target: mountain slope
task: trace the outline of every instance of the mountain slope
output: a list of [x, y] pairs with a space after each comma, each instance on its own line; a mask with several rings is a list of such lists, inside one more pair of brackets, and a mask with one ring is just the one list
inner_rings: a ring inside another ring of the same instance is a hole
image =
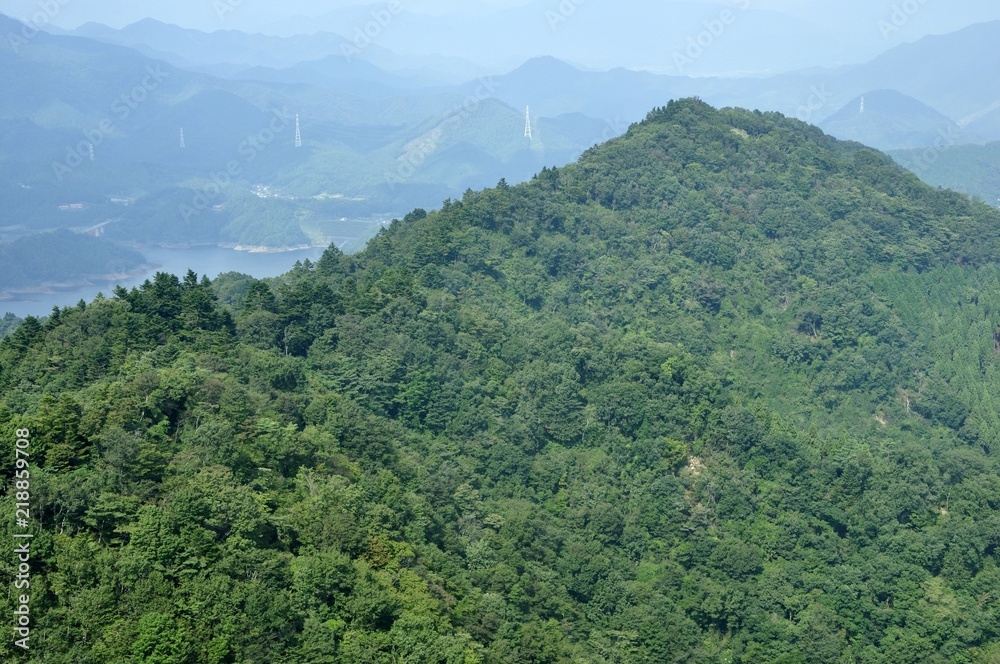
[[879, 90], [870, 92], [851, 101], [842, 109], [819, 124], [824, 130], [843, 140], [854, 140], [881, 150], [911, 149], [934, 145], [936, 141], [946, 141], [950, 143], [971, 142], [962, 132], [959, 126], [947, 117], [915, 99], [891, 90]]
[[1000, 213], [952, 192], [934, 190], [871, 149], [837, 141], [798, 121], [685, 100], [671, 103], [566, 168], [546, 169], [528, 183], [469, 193], [431, 214], [415, 209], [350, 258], [335, 250], [268, 283], [228, 274], [214, 283], [162, 275], [141, 288], [60, 313], [44, 325], [30, 318], [0, 346], [0, 427], [31, 429], [32, 499], [43, 585], [31, 601], [47, 657], [81, 660], [412, 662], [828, 662], [991, 661], [1000, 646], [997, 602], [1000, 493], [997, 334], [1000, 324]]
[[918, 175], [928, 184], [964, 192], [994, 206], [1000, 205], [1000, 142], [993, 142], [985, 145], [953, 145], [943, 144], [932, 149], [897, 151], [891, 153], [895, 160]]

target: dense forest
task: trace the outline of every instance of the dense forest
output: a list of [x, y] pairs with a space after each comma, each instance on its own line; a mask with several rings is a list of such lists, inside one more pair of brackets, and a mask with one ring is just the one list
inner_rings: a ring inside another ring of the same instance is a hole
[[[884, 155], [780, 115], [714, 108], [691, 98], [671, 103], [566, 168], [545, 169], [528, 183], [474, 192], [396, 221], [353, 257], [334, 249], [275, 280], [158, 276], [141, 287], [25, 321], [0, 344], [0, 430], [8, 444], [3, 509], [14, 515], [13, 442], [17, 428], [31, 430], [32, 640], [28, 654], [4, 642], [5, 659], [52, 663], [605, 663], [996, 662], [1000, 656], [1000, 402], [1000, 213], [959, 194], [927, 187]], [[8, 579], [16, 572], [12, 523], [6, 519], [0, 561]], [[14, 591], [0, 601], [2, 615], [13, 616]]]

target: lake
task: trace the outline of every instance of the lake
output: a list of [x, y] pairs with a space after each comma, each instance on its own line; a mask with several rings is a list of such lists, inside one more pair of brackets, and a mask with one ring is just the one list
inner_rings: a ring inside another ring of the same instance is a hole
[[108, 282], [93, 281], [91, 285], [53, 290], [47, 293], [17, 294], [14, 299], [0, 300], [0, 317], [5, 312], [10, 312], [22, 318], [28, 315], [42, 316], [51, 314], [53, 306], [73, 306], [81, 299], [89, 302], [100, 292], [109, 297], [117, 283], [128, 288], [140, 285], [145, 279], [150, 278], [158, 271], [170, 272], [181, 277], [190, 269], [198, 273], [199, 277], [206, 275], [214, 279], [218, 274], [232, 271], [247, 274], [259, 278], [278, 276], [290, 270], [297, 261], [311, 260], [315, 262], [320, 258], [325, 248], [319, 247], [286, 252], [266, 253], [253, 253], [211, 246], [184, 249], [149, 248], [142, 250], [148, 263], [159, 266], [139, 276]]

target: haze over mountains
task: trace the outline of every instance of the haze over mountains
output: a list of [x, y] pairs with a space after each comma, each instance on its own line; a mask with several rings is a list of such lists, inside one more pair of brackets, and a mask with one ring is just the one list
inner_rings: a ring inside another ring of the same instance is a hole
[[[576, 59], [534, 54], [514, 62], [497, 97], [518, 108], [533, 100], [542, 112], [581, 112], [602, 117], [614, 112], [632, 111], [632, 122], [642, 116], [656, 95], [697, 93], [715, 102], [776, 110], [791, 115], [807, 109], [815, 85], [823, 104], [812, 110], [810, 120], [821, 120], [856, 96], [881, 89], [893, 90], [915, 98], [963, 125], [977, 123], [998, 107], [997, 85], [986, 80], [982, 73], [1000, 65], [1000, 54], [993, 46], [1000, 37], [1000, 21], [992, 21], [892, 48], [867, 62], [816, 71], [800, 67], [793, 72], [767, 78], [690, 78], [683, 73], [663, 71], [671, 76], [653, 76], [620, 66], [628, 58], [616, 54], [617, 62], [600, 69], [575, 65]], [[310, 82], [295, 72], [314, 68], [316, 80], [361, 80], [401, 89], [426, 86], [433, 81], [459, 83], [484, 75], [501, 75], [504, 71], [484, 68], [459, 59], [430, 56], [397, 56], [381, 45], [390, 35], [385, 33], [367, 45], [355, 36], [321, 32], [284, 38], [227, 31], [204, 33], [147, 20], [116, 30], [92, 24], [83, 25], [74, 33], [138, 49], [156, 58], [164, 58], [178, 67], [206, 68], [225, 75], [249, 78], [258, 66], [287, 73], [284, 82]], [[731, 44], [722, 34], [704, 50], [704, 57]], [[747, 56], [755, 50], [738, 44], [734, 50]], [[692, 25], [674, 14], [672, 23]], [[589, 94], [580, 100], [565, 93]], [[427, 40], [441, 45], [454, 40]], [[755, 39], [761, 39], [759, 30], [754, 30]], [[636, 43], [649, 43], [637, 36]], [[990, 137], [1000, 136], [990, 129]]]
[[[571, 4], [558, 9], [545, 44], [565, 59], [544, 55], [515, 62], [504, 72], [463, 57], [461, 41], [478, 32], [457, 26], [476, 17], [468, 12], [429, 19], [392, 7], [340, 8], [313, 22], [309, 34], [267, 35], [228, 30], [204, 32], [147, 19], [117, 29], [91, 22], [49, 34], [0, 16], [0, 82], [8, 92], [0, 102], [0, 189], [5, 205], [0, 214], [0, 239], [12, 240], [41, 230], [68, 228], [139, 246], [207, 244], [274, 248], [325, 245], [333, 238], [356, 237], [356, 247], [385, 220], [505, 179], [518, 183], [547, 166], [566, 164], [591, 146], [618, 135], [652, 108], [671, 98], [698, 96], [714, 105], [774, 110], [818, 125], [831, 134], [886, 150], [945, 150], [951, 146], [1000, 140], [1000, 83], [983, 73], [1000, 68], [1000, 20], [890, 48], [867, 63], [754, 77], [693, 77], [614, 67], [601, 70], [578, 65], [587, 60], [560, 49], [559, 35], [586, 33], [597, 16], [613, 31], [621, 22], [596, 5]], [[747, 62], [747, 72], [787, 69], [791, 56], [748, 47], [738, 31], [768, 40], [765, 25], [812, 43], [822, 62], [831, 60], [822, 35], [763, 9], [727, 7], [718, 24], [693, 21], [702, 4], [671, 4], [670, 20], [654, 7], [631, 39], [612, 42], [647, 48], [652, 41], [642, 31], [658, 25], [702, 27], [710, 38], [704, 47], [682, 50], [687, 75], [717, 59], [730, 63], [736, 53], [770, 52], [773, 64]], [[536, 3], [488, 14], [500, 33], [544, 8]], [[639, 62], [626, 46], [615, 50], [617, 62]], [[534, 48], [528, 29], [515, 48]], [[415, 21], [425, 42], [409, 41]], [[501, 47], [480, 41], [480, 52], [496, 52]], [[780, 42], [792, 52], [803, 46], [793, 39]], [[525, 107], [530, 108], [530, 138], [526, 129]], [[369, 29], [370, 36], [349, 29], [359, 25]], [[296, 148], [296, 117], [303, 145]]]
[[[224, 0], [215, 3], [189, 0], [138, 5], [121, 0], [105, 0], [86, 4], [64, 3], [51, 21], [67, 28], [94, 21], [120, 28], [150, 17], [207, 32], [230, 30], [286, 36], [331, 32], [351, 39], [382, 11], [390, 15], [374, 33], [374, 45], [409, 56], [432, 54], [463, 57], [493, 73], [514, 67], [532, 57], [547, 54], [590, 68], [606, 69], [620, 66], [676, 73], [674, 54], [726, 10], [733, 14], [723, 33], [689, 71], [699, 75], [737, 72], [790, 71], [808, 67], [860, 63], [879, 55], [887, 48], [914, 40], [923, 35], [951, 32], [971, 24], [997, 19], [995, 4], [982, 0], [960, 0], [950, 3], [880, 3], [867, 0], [815, 0], [805, 3], [776, 0], [630, 0], [625, 3], [602, 3], [583, 0], [408, 0], [404, 2], [356, 2], [352, 0], [290, 0], [280, 3], [253, 3]], [[29, 17], [39, 9], [33, 0], [3, 0], [0, 10], [14, 17]]]
[[[116, 30], [99, 23], [86, 23], [70, 33], [134, 48], [152, 57], [166, 60], [176, 66], [203, 70], [214, 73], [231, 74], [251, 67], [286, 68], [312, 61], [326, 60], [333, 66], [363, 66], [367, 62], [411, 75], [409, 79], [398, 78], [397, 83], [404, 87], [412, 87], [420, 83], [421, 68], [456, 84], [487, 72], [485, 68], [460, 59], [437, 56], [401, 56], [375, 43], [355, 42], [356, 35], [342, 36], [333, 32], [310, 32], [284, 37], [260, 34], [250, 34], [234, 30], [221, 30], [208, 33], [164, 23], [153, 19], [145, 19]], [[334, 62], [333, 55], [340, 57], [343, 63]]]

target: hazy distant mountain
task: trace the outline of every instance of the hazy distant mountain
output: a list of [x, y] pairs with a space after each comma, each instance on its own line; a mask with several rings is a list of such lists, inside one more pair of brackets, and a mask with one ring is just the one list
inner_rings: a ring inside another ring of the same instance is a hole
[[74, 34], [135, 49], [149, 56], [164, 60], [176, 66], [210, 71], [215, 74], [225, 75], [256, 67], [287, 69], [300, 63], [339, 59], [346, 65], [369, 62], [376, 66], [409, 74], [417, 74], [419, 78], [440, 82], [458, 82], [482, 73], [481, 68], [457, 58], [401, 56], [373, 43], [361, 41], [355, 36], [346, 37], [330, 32], [316, 32], [316, 25], [299, 35], [284, 37], [245, 33], [233, 30], [222, 30], [209, 33], [170, 25], [151, 19], [146, 19], [117, 30], [100, 24], [88, 23], [77, 29]]
[[[973, 118], [963, 132], [991, 139], [996, 122], [983, 101], [1000, 99], [1000, 88], [979, 64], [995, 61], [1000, 21], [895, 49], [866, 65], [761, 78], [692, 78], [621, 69], [588, 72], [554, 57], [531, 58], [503, 75], [474, 78], [452, 88], [392, 72], [365, 59], [329, 52], [352, 42], [331, 32], [286, 39], [228, 31], [203, 33], [143, 20], [120, 31], [89, 24], [78, 31], [104, 40], [41, 34], [17, 51], [0, 40], [0, 83], [9, 94], [0, 99], [0, 173], [35, 188], [18, 194], [19, 217], [40, 225], [62, 223], [60, 217], [45, 216], [57, 195], [61, 204], [83, 192], [136, 196], [168, 191], [151, 209], [165, 215], [163, 201], [193, 200], [199, 190], [221, 189], [209, 202], [224, 209], [229, 196], [240, 199], [240, 214], [219, 221], [218, 228], [236, 229], [261, 187], [277, 196], [323, 196], [322, 214], [338, 216], [429, 207], [468, 188], [528, 178], [543, 167], [565, 163], [593, 144], [617, 136], [647, 111], [674, 98], [697, 95], [714, 104], [774, 110], [823, 126], [835, 134], [883, 148], [935, 145], [940, 131], [955, 132], [960, 118]], [[172, 66], [110, 41], [139, 44], [150, 53], [171, 53], [176, 62], [225, 69], [229, 80]], [[410, 32], [403, 11], [362, 54], [392, 59], [390, 34]], [[295, 211], [272, 206], [269, 219], [289, 226], [288, 238], [297, 238]], [[913, 87], [905, 68], [925, 73], [919, 94], [895, 87], [894, 79]], [[727, 43], [739, 43], [735, 32], [751, 18], [742, 14], [726, 27]], [[363, 18], [367, 9], [338, 12], [341, 28]], [[106, 213], [96, 200], [81, 220], [98, 222]], [[524, 107], [530, 107], [534, 132], [530, 142], [524, 138]], [[575, 20], [606, 11], [593, 5], [578, 5]], [[303, 147], [294, 147], [294, 115], [300, 116]], [[852, 117], [862, 93], [868, 97], [865, 118]], [[555, 50], [568, 24], [557, 23], [550, 39]], [[955, 56], [942, 65], [942, 48], [953, 47]], [[5, 19], [8, 32], [18, 32], [18, 23]], [[410, 70], [421, 71], [423, 61], [415, 57]], [[187, 145], [178, 146], [182, 127]]]
[[[543, 53], [590, 68], [641, 67], [676, 74], [693, 74], [784, 71], [802, 67], [804, 58], [810, 65], [842, 61], [847, 51], [835, 34], [810, 21], [740, 3], [663, 2], [659, 0], [634, 0], [627, 5], [599, 2], [536, 0], [523, 5], [490, 13], [459, 12], [430, 15], [410, 11], [406, 5], [375, 31], [375, 43], [390, 50], [424, 55], [437, 54], [460, 57], [496, 68], [510, 67]], [[284, 33], [329, 30], [349, 37], [377, 19], [385, 4], [361, 4], [334, 10], [317, 18], [291, 20], [274, 27]], [[699, 41], [708, 46], [691, 47]]]
[[982, 113], [964, 119], [964, 128], [969, 132], [977, 135], [988, 136], [992, 138], [1000, 137], [1000, 98], [998, 102]]
[[[146, 57], [130, 49], [75, 37], [59, 37], [41, 33], [16, 50], [0, 39], [0, 84], [7, 93], [0, 100], [0, 116], [23, 124], [19, 131], [32, 135], [40, 142], [6, 141], [7, 159], [36, 163], [23, 177], [68, 182], [87, 177], [89, 172], [99, 170], [105, 179], [118, 179], [123, 187], [142, 185], [135, 163], [156, 163], [159, 170], [154, 179], [172, 176], [183, 158], [197, 157], [198, 169], [207, 176], [209, 168], [224, 168], [227, 161], [236, 158], [241, 142], [269, 127], [275, 110], [287, 109], [291, 100], [275, 92], [246, 84], [229, 83], [192, 73]], [[187, 132], [191, 152], [178, 153], [180, 128]], [[273, 148], [268, 155], [273, 158], [281, 151]], [[88, 150], [93, 145], [93, 161]]]
[[299, 63], [291, 67], [280, 69], [265, 67], [251, 67], [229, 77], [238, 80], [251, 80], [287, 84], [301, 83], [329, 88], [343, 94], [378, 98], [398, 95], [407, 90], [411, 90], [421, 87], [421, 81], [393, 74], [362, 60], [345, 58], [339, 55], [331, 55], [319, 60]]
[[914, 43], [901, 45], [883, 54], [855, 70], [846, 73], [840, 78], [864, 89], [890, 88], [923, 101], [959, 122], [963, 119], [996, 103], [1000, 98], [1000, 82], [994, 74], [1000, 69], [1000, 20], [971, 26], [950, 34], [925, 37]]
[[[1000, 20], [971, 26], [950, 34], [925, 37], [913, 43], [898, 46], [862, 65], [785, 74], [765, 79], [697, 79], [696, 93], [715, 105], [731, 105], [777, 111], [814, 123], [820, 122], [868, 91], [883, 89], [895, 90], [935, 109], [962, 127], [970, 117], [975, 117], [994, 106], [1000, 99], [1000, 81], [992, 74], [1000, 68]], [[985, 123], [973, 132], [982, 139], [1000, 139], [1000, 130]]]
[[[540, 134], [547, 147], [552, 145], [551, 135], [555, 133], [567, 146], [576, 145], [586, 149], [605, 142], [622, 134], [628, 129], [628, 125], [625, 121], [605, 120], [599, 120], [580, 113], [565, 113], [552, 118], [543, 117], [534, 122], [536, 132]], [[549, 132], [549, 125], [555, 126], [555, 132]], [[579, 155], [574, 155], [570, 161], [575, 160]]]
[[854, 140], [882, 150], [919, 148], [934, 145], [937, 140], [947, 143], [969, 142], [955, 122], [922, 102], [892, 90], [878, 90], [869, 92], [853, 100], [835, 114], [823, 121], [820, 125], [826, 132], [843, 140]]
[[[586, 148], [609, 139], [623, 132], [626, 127], [612, 134], [606, 132], [604, 122], [578, 114], [555, 117], [535, 117], [532, 121], [531, 139], [525, 136], [524, 114], [495, 99], [487, 99], [469, 110], [424, 127], [422, 132], [397, 149], [396, 168], [386, 175], [392, 181], [413, 179], [430, 183], [444, 183], [459, 192], [497, 173], [505, 173], [504, 178], [513, 183], [527, 179], [547, 165], [565, 164], [573, 160]], [[419, 165], [411, 177], [407, 163]]]
[[[298, 245], [308, 241], [299, 225], [313, 219], [392, 213], [436, 205], [443, 199], [508, 178], [513, 183], [530, 177], [544, 166], [566, 163], [595, 143], [620, 133], [608, 131], [603, 120], [536, 112], [534, 139], [525, 139], [523, 110], [506, 105], [497, 95], [498, 81], [486, 78], [471, 87], [411, 89], [416, 83], [362, 61], [333, 56], [280, 70], [262, 67], [246, 69], [234, 80], [224, 80], [156, 61], [132, 49], [77, 36], [55, 36], [42, 33], [18, 50], [0, 39], [0, 83], [7, 92], [0, 102], [0, 178], [26, 186], [0, 189], [0, 226], [87, 228], [115, 218], [107, 236], [143, 242], [212, 242]], [[71, 215], [56, 214], [59, 205], [82, 203]], [[295, 116], [299, 116], [303, 147], [295, 147]], [[114, 197], [133, 202], [126, 210], [108, 202]], [[147, 24], [139, 27], [159, 35], [162, 26]], [[9, 20], [6, 32], [19, 32], [19, 25]]]
[[[618, 118], [626, 123], [641, 118], [644, 109], [681, 96], [698, 95], [712, 104], [778, 111], [816, 125], [872, 90], [894, 90], [935, 111], [907, 109], [906, 113], [916, 112], [924, 118], [917, 123], [920, 130], [908, 136], [908, 127], [874, 123], [874, 116], [865, 134], [875, 146], [888, 147], [909, 146], [929, 135], [932, 144], [938, 128], [958, 124], [1000, 100], [1000, 83], [985, 73], [1000, 67], [1000, 54], [994, 45], [1000, 42], [1000, 22], [977, 25], [949, 35], [928, 38], [893, 49], [865, 65], [805, 71], [766, 78], [734, 78], [665, 76], [619, 68], [604, 72], [586, 71], [553, 57], [534, 58], [498, 79], [497, 97], [518, 108], [527, 105], [549, 114], [575, 112], [606, 119]], [[966, 133], [986, 140], [1000, 138], [1000, 123], [983, 114], [976, 127], [969, 126]], [[928, 122], [934, 125], [932, 131], [921, 134]]]
[[340, 53], [343, 46], [349, 42], [339, 35], [328, 33], [309, 34], [287, 39], [257, 34], [253, 35], [233, 30], [222, 30], [208, 33], [167, 24], [151, 19], [146, 19], [117, 30], [100, 24], [88, 23], [78, 28], [74, 34], [106, 42], [128, 46], [141, 52], [167, 56], [168, 61], [177, 66], [182, 66], [227, 63], [278, 68], [289, 67], [299, 62], [320, 59], [334, 53]]
[[[804, 71], [765, 78], [711, 78], [668, 77], [624, 69], [589, 72], [569, 63], [588, 61], [585, 53], [567, 52], [562, 43], [577, 44], [589, 29], [605, 28], [608, 34], [584, 44], [607, 43], [625, 14], [599, 5], [581, 4], [571, 13], [537, 3], [488, 15], [492, 28], [505, 40], [505, 51], [513, 61], [510, 74], [503, 76], [495, 97], [517, 108], [529, 105], [548, 115], [577, 112], [614, 122], [638, 120], [648, 108], [679, 96], [698, 95], [714, 104], [775, 110], [816, 124], [870, 90], [892, 89], [930, 106], [959, 124], [979, 116], [1000, 98], [1000, 84], [984, 74], [1000, 66], [1000, 21], [975, 25], [951, 34], [929, 37], [889, 50], [866, 64]], [[176, 64], [191, 63], [219, 75], [342, 86], [346, 92], [365, 95], [388, 93], [381, 85], [400, 86], [398, 78], [433, 81], [476, 68], [462, 60], [438, 56], [398, 56], [392, 50], [428, 51], [445, 47], [490, 50], [480, 28], [466, 23], [486, 20], [482, 15], [462, 14], [431, 19], [403, 11], [371, 29], [372, 38], [358, 35], [379, 8], [363, 6], [337, 10], [311, 23], [310, 32], [324, 28], [340, 30], [288, 38], [248, 35], [233, 31], [202, 33], [144, 20], [118, 32], [92, 25], [80, 30], [106, 40], [142, 45], [147, 51], [179, 53]], [[697, 28], [692, 35], [717, 25], [719, 7], [684, 3], [671, 6], [669, 17], [663, 8], [653, 8], [614, 54], [618, 61], [628, 61], [630, 49], [654, 48], [661, 55], [675, 51], [686, 59], [686, 36], [673, 46], [673, 30]], [[750, 48], [740, 36], [766, 34], [755, 22], [761, 16], [750, 9], [730, 8], [732, 19], [696, 58], [689, 58], [699, 67], [683, 66], [685, 73], [717, 70], [706, 66], [732, 50], [747, 54], [745, 70], [759, 70], [750, 62], [761, 49], [790, 47], [787, 39], [760, 40]], [[972, 132], [986, 139], [1000, 138], [1000, 128], [986, 121]], [[788, 32], [806, 41], [824, 42], [812, 29]], [[240, 68], [222, 64], [235, 62], [278, 70]], [[355, 58], [342, 57], [342, 49], [354, 49], [362, 45]], [[360, 71], [365, 62], [388, 72]], [[643, 31], [657, 31], [656, 39], [641, 40]], [[780, 27], [789, 19], [764, 16]], [[658, 67], [661, 72], [677, 71], [673, 64]], [[539, 53], [557, 54], [561, 57], [533, 57]], [[522, 59], [517, 54], [521, 48], [530, 49]], [[348, 75], [354, 66], [359, 76]]]
[[517, 108], [529, 106], [537, 113], [548, 115], [579, 113], [613, 122], [618, 119], [627, 123], [641, 119], [646, 109], [680, 96], [694, 85], [692, 79], [664, 76], [622, 69], [600, 72], [583, 71], [555, 58], [541, 57], [531, 59], [510, 73], [496, 77], [496, 97]]
[[[117, 246], [99, 239], [58, 229], [51, 233], [43, 233], [20, 238], [10, 243], [0, 242], [0, 263], [5, 267], [0, 273], [0, 302], [14, 290], [30, 290], [42, 284], [75, 284], [92, 279], [105, 279], [131, 272], [145, 263], [144, 257], [137, 251]], [[66, 256], [73, 256], [73, 260], [66, 260]]]
[[918, 175], [926, 183], [967, 193], [995, 206], [1000, 206], [1000, 142], [993, 142], [985, 145], [966, 145], [934, 147], [903, 151], [895, 151], [891, 153], [895, 160]]

